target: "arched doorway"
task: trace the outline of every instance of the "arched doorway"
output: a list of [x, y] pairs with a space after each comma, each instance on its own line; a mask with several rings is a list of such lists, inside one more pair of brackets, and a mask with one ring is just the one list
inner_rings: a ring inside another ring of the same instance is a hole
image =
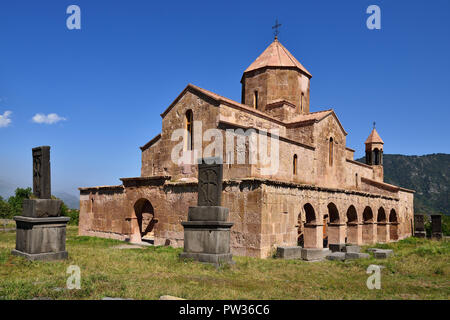
[[385, 211], [383, 207], [380, 207], [378, 211], [377, 218], [377, 241], [380, 242], [388, 242], [387, 223]]
[[376, 242], [376, 225], [374, 222], [373, 213], [372, 208], [368, 206], [364, 209], [363, 214], [363, 226], [362, 235], [363, 243], [367, 244], [371, 244]]
[[305, 216], [306, 220], [304, 227], [304, 248], [323, 248], [323, 233], [322, 224], [317, 222], [315, 210], [311, 204], [306, 203], [303, 208], [305, 212]]
[[396, 209], [391, 209], [389, 216], [389, 226], [390, 236], [390, 240], [398, 240], [398, 221], [397, 214], [395, 210]]
[[153, 242], [154, 238], [154, 229], [155, 225], [158, 221], [155, 217], [153, 207], [150, 202], [146, 199], [140, 199], [134, 204], [135, 221], [132, 225], [132, 236], [131, 238], [132, 242], [136, 242], [145, 241]]
[[355, 207], [352, 204], [348, 209], [346, 214], [347, 218], [347, 237], [346, 242], [352, 244], [360, 244], [361, 242], [361, 234], [360, 236], [361, 230], [360, 225], [358, 222], [357, 212]]
[[328, 209], [328, 246], [331, 244], [335, 244], [337, 245], [345, 243], [345, 226], [340, 220], [339, 212], [337, 206], [333, 203], [329, 203], [327, 207]]

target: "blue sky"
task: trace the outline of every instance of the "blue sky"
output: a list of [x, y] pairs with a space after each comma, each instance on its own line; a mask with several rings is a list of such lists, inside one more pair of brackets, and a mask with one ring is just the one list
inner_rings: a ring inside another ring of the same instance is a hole
[[[279, 40], [313, 75], [311, 82], [311, 111], [333, 108], [348, 132], [347, 145], [356, 150], [356, 157], [363, 156], [364, 141], [370, 133], [373, 121], [377, 121], [377, 129], [385, 143], [385, 153], [414, 154], [449, 153], [448, 132], [450, 97], [450, 0], [418, 1], [324, 1], [299, 0], [293, 1], [119, 1], [49, 0], [31, 1], [16, 0], [0, 2], [0, 117], [8, 110], [10, 122], [0, 127], [0, 180], [22, 186], [31, 186], [31, 148], [40, 145], [51, 145], [53, 189], [76, 194], [79, 186], [118, 184], [120, 177], [140, 176], [140, 147], [160, 132], [161, 124], [160, 115], [189, 82], [240, 102], [240, 79], [243, 71], [273, 41], [272, 26], [277, 17], [281, 25]], [[76, 3], [81, 9], [81, 30], [68, 30], [66, 26], [66, 7]], [[381, 9], [381, 30], [369, 30], [366, 26], [366, 7], [376, 3]], [[31, 119], [37, 114], [48, 115], [53, 113], [65, 119], [52, 124], [36, 123]]]

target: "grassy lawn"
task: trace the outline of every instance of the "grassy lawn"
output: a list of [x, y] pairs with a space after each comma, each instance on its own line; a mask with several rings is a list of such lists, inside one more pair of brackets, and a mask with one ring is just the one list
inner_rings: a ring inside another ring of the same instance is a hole
[[[162, 295], [171, 295], [191, 299], [450, 299], [450, 242], [410, 238], [397, 243], [377, 246], [394, 249], [396, 255], [386, 260], [367, 259], [342, 262], [338, 261], [308, 262], [296, 260], [259, 259], [243, 257], [234, 257], [236, 264], [219, 268], [194, 262], [179, 261], [178, 254], [183, 250], [166, 247], [151, 247], [122, 250], [111, 248], [124, 243], [119, 241], [77, 236], [77, 228], [69, 225], [67, 240], [68, 260], [57, 262], [30, 262], [22, 258], [11, 256], [10, 252], [15, 246], [15, 232], [0, 232], [0, 299], [31, 299], [37, 297], [48, 297], [54, 299], [100, 299], [106, 296], [139, 299], [157, 299]], [[382, 265], [381, 290], [369, 290], [366, 286], [366, 269], [371, 264]], [[78, 265], [81, 270], [81, 290], [60, 289], [66, 287], [66, 281], [69, 276], [66, 272], [68, 265]]]

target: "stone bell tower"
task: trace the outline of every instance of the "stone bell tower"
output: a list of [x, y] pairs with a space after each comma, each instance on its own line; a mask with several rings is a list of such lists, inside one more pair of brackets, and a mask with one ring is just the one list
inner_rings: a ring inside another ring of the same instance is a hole
[[383, 181], [383, 147], [384, 143], [375, 128], [375, 122], [374, 127], [371, 133], [365, 142], [366, 160], [366, 164], [373, 166], [374, 170], [374, 179], [378, 181]]
[[294, 56], [276, 38], [255, 61], [244, 71], [241, 81], [242, 87], [242, 103], [256, 109], [270, 114], [280, 120], [288, 120], [296, 115], [309, 113], [310, 89], [310, 80], [312, 76]]

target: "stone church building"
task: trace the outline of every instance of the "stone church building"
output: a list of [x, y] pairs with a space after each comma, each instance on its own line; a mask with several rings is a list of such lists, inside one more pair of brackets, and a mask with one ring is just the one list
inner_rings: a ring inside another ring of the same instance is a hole
[[[235, 129], [233, 139], [250, 129], [261, 133], [277, 128], [279, 145], [279, 166], [276, 174], [264, 175], [262, 163], [236, 163], [237, 151], [231, 154], [224, 151], [222, 205], [230, 210], [230, 221], [234, 223], [231, 232], [232, 254], [264, 258], [271, 256], [277, 246], [293, 246], [298, 244], [307, 248], [322, 248], [332, 244], [362, 244], [395, 241], [412, 235], [414, 191], [383, 182], [383, 141], [374, 128], [365, 142], [366, 164], [354, 161], [354, 150], [346, 146], [346, 133], [333, 109], [310, 113], [310, 73], [276, 38], [242, 74], [242, 102], [237, 102], [191, 84], [186, 87], [162, 114], [162, 132], [140, 148], [142, 152], [141, 177], [121, 178], [121, 185], [80, 188], [80, 211], [79, 234], [125, 240], [136, 242], [150, 238], [157, 245], [183, 246], [183, 229], [181, 222], [187, 220], [188, 208], [197, 204], [197, 168], [195, 164], [173, 163], [172, 152], [180, 142], [172, 139], [173, 130], [183, 128], [189, 133], [183, 143], [182, 150], [193, 158], [210, 143], [201, 136], [208, 129], [222, 130], [224, 137], [229, 129]], [[244, 154], [249, 157], [249, 145], [247, 141], [244, 145]], [[192, 124], [201, 122], [200, 130]]]

